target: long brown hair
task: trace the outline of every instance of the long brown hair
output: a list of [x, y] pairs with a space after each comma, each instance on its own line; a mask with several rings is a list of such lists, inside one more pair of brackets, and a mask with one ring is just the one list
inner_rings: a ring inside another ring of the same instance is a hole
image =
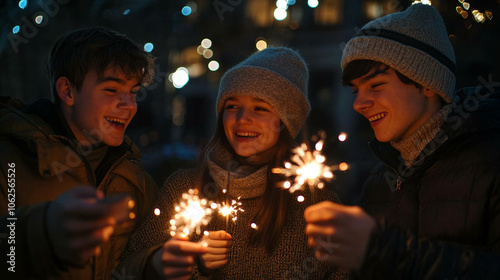
[[[272, 252], [274, 246], [277, 242], [281, 232], [287, 219], [287, 211], [291, 196], [288, 191], [278, 187], [277, 183], [283, 179], [280, 175], [273, 174], [270, 170], [274, 167], [284, 167], [283, 162], [289, 158], [294, 144], [293, 138], [292, 138], [282, 123], [279, 137], [275, 147], [275, 152], [271, 160], [268, 164], [267, 177], [267, 184], [265, 192], [253, 219], [259, 226], [255, 231], [252, 231], [249, 238], [251, 243], [263, 244], [268, 252]], [[222, 113], [218, 118], [214, 134], [200, 155], [198, 163], [197, 175], [195, 179], [195, 186], [201, 194], [207, 195], [206, 186], [210, 186], [213, 181], [209, 174], [206, 160], [206, 156], [210, 149], [219, 144], [225, 147], [234, 154], [235, 154], [233, 149], [228, 142], [224, 130], [222, 120]], [[214, 199], [213, 189], [210, 193]]]

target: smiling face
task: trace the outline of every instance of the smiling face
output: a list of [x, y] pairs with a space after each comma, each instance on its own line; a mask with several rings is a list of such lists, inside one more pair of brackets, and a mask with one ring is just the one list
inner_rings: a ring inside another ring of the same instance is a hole
[[83, 145], [103, 143], [110, 146], [118, 146], [122, 144], [125, 130], [137, 111], [137, 105], [135, 100], [136, 94], [140, 87], [138, 80], [134, 78], [128, 79], [121, 73], [112, 68], [108, 68], [100, 78], [95, 71], [88, 72], [83, 81], [81, 88], [77, 91], [74, 86], [70, 86], [71, 98], [62, 97], [63, 112], [71, 129], [76, 137]]
[[439, 110], [441, 105], [439, 99], [434, 91], [427, 89], [419, 89], [411, 84], [406, 84], [401, 81], [393, 69], [385, 67], [380, 67], [377, 69], [373, 69], [367, 74], [351, 81], [352, 87], [356, 97], [353, 106], [355, 110], [369, 120], [376, 137], [379, 142], [387, 142], [404, 138], [412, 134], [428, 120]]
[[274, 147], [279, 138], [280, 130], [280, 119], [272, 107], [264, 101], [256, 98], [239, 96], [229, 98], [225, 101], [223, 115], [223, 124], [226, 137], [230, 145], [239, 156], [246, 157], [252, 156], [252, 161], [257, 162], [265, 162], [271, 159], [274, 151]]

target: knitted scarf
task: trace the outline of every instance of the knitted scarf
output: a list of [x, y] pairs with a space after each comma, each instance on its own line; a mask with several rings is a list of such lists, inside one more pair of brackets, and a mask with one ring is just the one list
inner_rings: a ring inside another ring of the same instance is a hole
[[407, 137], [397, 141], [391, 141], [390, 144], [401, 153], [401, 157], [405, 160], [405, 165], [409, 167], [422, 151], [429, 142], [436, 136], [445, 120], [447, 116], [452, 110], [452, 104], [446, 105], [440, 110], [423, 125], [419, 128], [413, 133]]
[[215, 183], [221, 189], [228, 189], [229, 196], [234, 198], [241, 197], [241, 199], [255, 198], [263, 195], [265, 191], [267, 183], [267, 171], [268, 165], [260, 166], [253, 166], [249, 164], [242, 164], [241, 162], [234, 160], [232, 154], [222, 144], [217, 144], [208, 151], [207, 156], [207, 163], [209, 172]]

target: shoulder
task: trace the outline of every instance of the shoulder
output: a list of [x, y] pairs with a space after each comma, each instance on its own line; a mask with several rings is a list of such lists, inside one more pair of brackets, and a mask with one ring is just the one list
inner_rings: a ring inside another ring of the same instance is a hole
[[163, 185], [160, 190], [158, 199], [164, 199], [169, 201], [176, 200], [181, 197], [183, 193], [187, 192], [190, 189], [194, 188], [194, 182], [196, 174], [196, 169], [183, 169], [175, 172], [171, 175], [164, 181]]

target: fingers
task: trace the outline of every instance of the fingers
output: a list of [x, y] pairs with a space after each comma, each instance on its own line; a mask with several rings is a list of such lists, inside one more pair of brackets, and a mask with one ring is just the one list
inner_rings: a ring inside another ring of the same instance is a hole
[[221, 231], [209, 231], [207, 236], [209, 239], [216, 240], [228, 240], [232, 238], [230, 234], [223, 230], [219, 230]]
[[180, 235], [176, 235], [171, 239], [164, 244], [164, 250], [172, 254], [177, 255], [198, 255], [203, 254], [207, 252], [207, 248], [201, 244], [188, 241], [187, 242], [187, 238]]

